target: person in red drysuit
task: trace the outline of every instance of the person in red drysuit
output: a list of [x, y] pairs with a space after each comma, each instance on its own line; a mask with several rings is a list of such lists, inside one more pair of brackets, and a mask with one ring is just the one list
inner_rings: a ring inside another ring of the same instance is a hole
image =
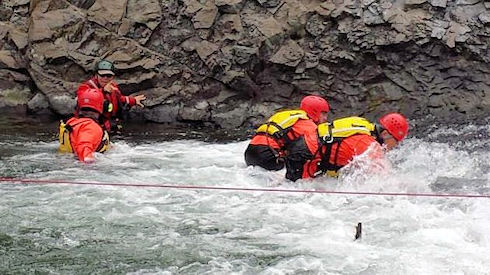
[[[324, 98], [314, 95], [304, 96], [301, 102], [299, 110], [291, 110], [279, 112], [272, 116], [267, 123], [258, 128], [256, 133], [252, 138], [245, 152], [245, 161], [248, 166], [259, 166], [267, 170], [272, 170], [276, 171], [284, 168], [288, 145], [293, 141], [300, 139], [306, 142], [307, 149], [312, 152], [316, 152], [318, 147], [317, 136], [317, 124], [322, 123], [327, 121], [327, 114], [330, 108], [328, 103]], [[266, 129], [270, 126], [279, 127], [284, 126], [277, 132], [272, 134], [268, 132], [261, 132], [260, 129]], [[274, 117], [279, 114], [279, 121], [274, 121]], [[293, 125], [288, 125], [285, 121], [287, 120]]]
[[[97, 63], [95, 75], [80, 85], [77, 91], [77, 95], [88, 90], [95, 90], [101, 93], [105, 99], [103, 112], [101, 118], [101, 122], [104, 128], [109, 132], [113, 132], [121, 127], [119, 122], [124, 105], [130, 107], [137, 105], [144, 108], [144, 105], [140, 102], [146, 99], [146, 95], [126, 96], [122, 95], [122, 94], [114, 80], [115, 74], [115, 68], [113, 63], [106, 60], [102, 60]], [[79, 107], [76, 108], [75, 115], [77, 114]]]
[[383, 149], [390, 150], [399, 144], [408, 134], [409, 126], [407, 119], [402, 114], [396, 113], [389, 113], [379, 118], [379, 124], [376, 124], [373, 136], [366, 134], [357, 134], [343, 138], [340, 141], [329, 144], [323, 144], [320, 149], [319, 153], [315, 155], [314, 159], [306, 164], [302, 178], [306, 178], [313, 177], [320, 174], [327, 174], [333, 176], [338, 176], [338, 170], [346, 165], [354, 159], [354, 157], [364, 153], [369, 149], [369, 158], [373, 159], [380, 159], [384, 156]]

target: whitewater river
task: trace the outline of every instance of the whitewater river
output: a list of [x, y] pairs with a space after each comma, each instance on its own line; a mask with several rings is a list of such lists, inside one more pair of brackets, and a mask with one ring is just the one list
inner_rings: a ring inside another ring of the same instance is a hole
[[[278, 192], [243, 190], [182, 189], [153, 187], [134, 187], [121, 185], [150, 185], [311, 190], [329, 191], [490, 195], [490, 164], [489, 127], [466, 125], [465, 127], [433, 129], [425, 139], [410, 137], [398, 148], [387, 155], [393, 165], [389, 172], [376, 175], [347, 171], [339, 180], [322, 178], [294, 183], [283, 180], [284, 171], [269, 172], [244, 166], [243, 156], [247, 142], [209, 143], [193, 140], [159, 141], [117, 140], [112, 150], [98, 157], [96, 164], [82, 165], [71, 156], [56, 154], [57, 143], [48, 136], [2, 134], [0, 138], [0, 176], [51, 181], [62, 180], [69, 184], [25, 184], [0, 182], [0, 274], [20, 273], [37, 274], [165, 274], [490, 274], [490, 198], [462, 198]], [[74, 185], [68, 182], [103, 182], [122, 186]], [[363, 227], [362, 238], [354, 242], [355, 228], [360, 221]]]

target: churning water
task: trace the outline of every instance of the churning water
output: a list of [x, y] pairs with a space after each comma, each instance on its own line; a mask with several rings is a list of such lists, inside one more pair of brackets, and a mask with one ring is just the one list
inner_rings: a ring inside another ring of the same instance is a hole
[[[0, 186], [0, 273], [81, 274], [92, 273], [160, 274], [490, 274], [490, 198], [462, 198], [422, 197], [234, 191], [57, 184], [23, 184], [3, 182]], [[57, 143], [26, 140], [19, 136], [0, 139], [0, 176], [33, 179], [136, 184], [212, 186], [253, 188], [308, 189], [363, 192], [462, 194], [489, 194], [490, 168], [489, 126], [469, 126], [457, 129], [440, 129], [423, 139], [412, 137], [387, 155], [393, 166], [387, 173], [372, 175], [357, 171], [347, 171], [339, 180], [323, 178], [293, 183], [283, 180], [284, 171], [270, 172], [245, 166], [243, 159], [246, 141], [221, 144], [192, 141], [147, 142], [116, 141], [113, 149], [104, 155], [99, 155], [96, 164], [82, 165], [71, 156], [56, 154]], [[355, 226], [362, 221], [363, 236], [354, 242]]]

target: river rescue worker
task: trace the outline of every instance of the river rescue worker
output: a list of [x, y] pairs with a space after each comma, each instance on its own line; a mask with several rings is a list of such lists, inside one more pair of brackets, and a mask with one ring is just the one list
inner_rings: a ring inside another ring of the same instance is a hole
[[339, 169], [343, 167], [353, 160], [355, 156], [361, 155], [370, 148], [369, 157], [373, 159], [383, 158], [383, 149], [390, 150], [399, 144], [408, 134], [409, 126], [407, 119], [401, 113], [388, 113], [381, 117], [377, 124], [371, 123], [367, 119], [359, 117], [348, 117], [335, 120], [331, 123], [325, 123], [318, 125], [318, 132], [319, 140], [321, 145], [319, 150], [312, 161], [308, 161], [303, 173], [292, 178], [292, 180], [314, 177], [325, 174], [334, 177], [338, 176]]
[[301, 101], [300, 108], [295, 110], [289, 110], [277, 112], [267, 120], [267, 122], [258, 127], [245, 152], [245, 161], [248, 166], [259, 166], [267, 170], [280, 170], [284, 168], [287, 148], [291, 142], [299, 139], [303, 140], [311, 152], [316, 152], [318, 147], [317, 136], [317, 125], [327, 121], [327, 114], [330, 109], [328, 102], [322, 97], [315, 95], [307, 95]]
[[[77, 91], [77, 96], [82, 92], [95, 89], [104, 95], [105, 100], [103, 113], [101, 117], [101, 122], [106, 131], [113, 132], [121, 127], [119, 123], [124, 106], [130, 107], [137, 105], [141, 107], [145, 106], [140, 102], [146, 99], [146, 95], [127, 96], [123, 96], [118, 86], [114, 80], [115, 76], [115, 68], [112, 62], [106, 60], [102, 60], [97, 63], [95, 70], [95, 75], [85, 82], [80, 85]], [[75, 113], [77, 113], [78, 107]]]
[[58, 151], [64, 153], [74, 153], [80, 161], [87, 163], [95, 161], [94, 152], [105, 152], [109, 147], [109, 136], [99, 123], [99, 118], [103, 111], [104, 98], [102, 94], [96, 90], [85, 90], [80, 92], [77, 98], [77, 102], [79, 109], [77, 116], [72, 117], [65, 122], [61, 121], [60, 126], [60, 132], [59, 136], [60, 146]]

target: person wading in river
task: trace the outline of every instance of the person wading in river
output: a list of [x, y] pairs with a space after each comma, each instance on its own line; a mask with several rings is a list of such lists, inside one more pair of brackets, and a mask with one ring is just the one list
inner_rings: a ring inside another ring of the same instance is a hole
[[109, 147], [109, 134], [99, 124], [99, 118], [103, 110], [104, 99], [102, 94], [95, 90], [86, 90], [79, 93], [77, 100], [79, 110], [77, 116], [70, 118], [66, 122], [61, 121], [59, 132], [59, 152], [64, 153], [74, 153], [80, 161], [87, 163], [95, 161], [94, 152], [105, 152]]

